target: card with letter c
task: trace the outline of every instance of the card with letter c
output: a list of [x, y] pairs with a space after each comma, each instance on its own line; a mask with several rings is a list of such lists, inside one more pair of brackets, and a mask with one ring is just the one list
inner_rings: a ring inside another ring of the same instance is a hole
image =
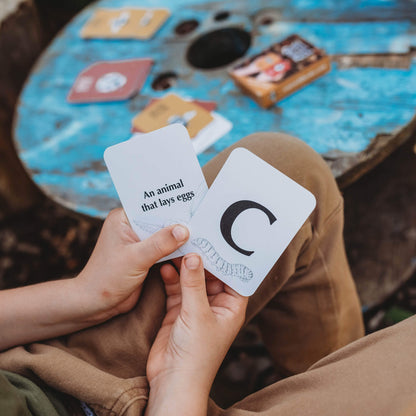
[[[104, 159], [126, 214], [133, 229], [141, 240], [145, 239], [160, 229], [171, 224], [181, 223], [187, 225], [208, 189], [206, 182], [195, 153], [186, 128], [180, 124], [171, 125], [112, 146], [105, 150]], [[181, 256], [185, 253], [179, 250], [161, 261]]]
[[275, 168], [244, 148], [237, 148], [231, 153], [190, 222], [189, 227], [191, 235], [183, 250], [187, 252], [196, 252], [201, 255], [206, 269], [237, 292], [244, 296], [249, 296], [253, 294], [314, 209], [316, 203], [315, 198], [311, 193]]

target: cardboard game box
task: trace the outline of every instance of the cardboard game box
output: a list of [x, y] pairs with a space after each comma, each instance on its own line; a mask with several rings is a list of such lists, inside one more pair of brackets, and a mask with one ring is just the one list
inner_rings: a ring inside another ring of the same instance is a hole
[[230, 75], [239, 87], [263, 107], [267, 108], [330, 70], [330, 60], [323, 50], [317, 48], [296, 34], [290, 36], [278, 43], [273, 44], [266, 50], [239, 63], [231, 69]]

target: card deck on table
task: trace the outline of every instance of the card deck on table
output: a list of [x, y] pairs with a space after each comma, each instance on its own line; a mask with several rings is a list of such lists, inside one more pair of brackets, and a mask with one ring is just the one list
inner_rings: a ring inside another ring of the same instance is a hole
[[[187, 224], [207, 191], [207, 185], [194, 151], [186, 128], [179, 124], [175, 124], [107, 148], [104, 154], [105, 161], [125, 212], [133, 229], [140, 239], [144, 239], [165, 226], [178, 223]], [[183, 252], [177, 251], [165, 259], [181, 256]]]
[[246, 149], [237, 148], [230, 155], [191, 220], [189, 227], [191, 235], [189, 241], [182, 250], [186, 252], [197, 252], [202, 256], [205, 268], [218, 278], [242, 295], [249, 296], [253, 294], [277, 260], [314, 209], [316, 202], [314, 197], [310, 192]]
[[230, 75], [238, 86], [255, 100], [263, 107], [268, 108], [276, 102], [297, 90], [330, 70], [330, 60], [323, 50], [317, 48], [309, 42], [297, 35], [292, 35], [282, 41], [274, 44], [262, 52], [239, 63], [230, 71]]
[[153, 59], [132, 59], [130, 60], [97, 62], [87, 68], [80, 73], [74, 83], [67, 97], [68, 102], [75, 103], [81, 103], [111, 101], [126, 100], [139, 91], [143, 85], [149, 73], [153, 63]]
[[187, 128], [191, 138], [195, 137], [199, 131], [213, 121], [213, 117], [210, 112], [195, 103], [185, 100], [174, 94], [168, 94], [161, 99], [153, 102], [134, 118], [132, 122], [134, 130], [147, 133], [170, 124], [179, 123], [183, 124]]
[[142, 39], [150, 39], [163, 24], [169, 16], [171, 12], [167, 9], [147, 8], [132, 8], [110, 9], [98, 8], [91, 18], [82, 29], [81, 34], [82, 38], [114, 38], [123, 39], [121, 38]]

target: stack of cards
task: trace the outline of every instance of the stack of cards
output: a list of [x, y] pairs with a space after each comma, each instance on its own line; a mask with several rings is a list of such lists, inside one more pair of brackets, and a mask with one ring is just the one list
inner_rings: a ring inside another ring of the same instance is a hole
[[276, 102], [324, 74], [330, 70], [330, 60], [323, 50], [317, 48], [309, 42], [297, 35], [292, 35], [282, 41], [274, 44], [269, 48], [237, 65], [230, 71], [230, 75], [238, 86], [252, 97], [263, 107], [268, 108]]
[[108, 9], [98, 8], [91, 18], [82, 29], [81, 34], [82, 38], [119, 39], [141, 39], [143, 40], [150, 39], [169, 17], [170, 13], [168, 9], [144, 8], [132, 8]]
[[75, 103], [83, 103], [126, 100], [140, 91], [148, 75], [153, 64], [153, 59], [135, 59], [119, 61], [108, 61], [98, 62], [90, 66], [79, 74], [70, 91], [67, 98], [68, 102]]
[[132, 132], [138, 132], [147, 133], [168, 125], [176, 123], [180, 123], [186, 127], [192, 140], [192, 144], [196, 153], [199, 154], [230, 131], [232, 127], [232, 123], [219, 114], [213, 111], [216, 107], [216, 102], [198, 101], [188, 101], [174, 94], [169, 94], [161, 99], [154, 100], [140, 113], [132, 120]]
[[132, 227], [140, 239], [144, 239], [158, 230], [170, 224], [183, 223], [190, 229], [190, 240], [177, 251], [163, 260], [174, 258], [192, 252], [200, 253], [207, 270], [242, 295], [249, 296], [253, 294], [315, 207], [315, 198], [310, 192], [246, 149], [238, 148], [232, 152], [209, 190], [198, 162], [186, 129], [181, 124], [175, 124], [105, 149], [104, 158], [125, 211]]

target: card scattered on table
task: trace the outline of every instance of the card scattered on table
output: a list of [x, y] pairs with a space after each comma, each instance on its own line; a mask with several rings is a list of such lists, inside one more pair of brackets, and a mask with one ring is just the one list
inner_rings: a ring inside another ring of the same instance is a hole
[[186, 127], [192, 140], [192, 144], [197, 154], [201, 153], [226, 134], [232, 129], [232, 123], [220, 114], [214, 111], [218, 107], [216, 103], [212, 101], [196, 100], [188, 100], [173, 94], [169, 94], [162, 98], [152, 99], [147, 107], [132, 120], [132, 132], [137, 133], [141, 133], [152, 131], [157, 128], [175, 123], [180, 123]]
[[67, 98], [68, 102], [75, 103], [80, 103], [112, 101], [126, 100], [140, 91], [148, 75], [153, 64], [153, 59], [135, 59], [119, 61], [104, 61], [95, 63], [84, 70], [79, 74], [70, 91]]
[[153, 8], [130, 8], [112, 9], [98, 8], [88, 22], [83, 27], [81, 33], [81, 38], [96, 38], [107, 39], [111, 38], [120, 39], [140, 39], [145, 40], [151, 38], [169, 17], [170, 13], [169, 9]]
[[190, 137], [194, 138], [200, 130], [209, 124], [213, 119], [211, 113], [195, 103], [185, 100], [175, 94], [168, 94], [161, 99], [153, 102], [134, 118], [132, 122], [133, 126], [133, 130], [146, 133], [166, 126], [171, 124], [178, 123], [183, 124], [188, 130]]
[[244, 148], [238, 148], [232, 151], [209, 191], [186, 130], [182, 125], [175, 124], [108, 148], [105, 153], [105, 160], [123, 206], [133, 228], [142, 240], [168, 224], [182, 223], [188, 226], [190, 233], [189, 241], [172, 255], [168, 259], [195, 252], [200, 254], [207, 270], [242, 295], [249, 296], [253, 294], [315, 207], [315, 198], [310, 192], [258, 157]]

